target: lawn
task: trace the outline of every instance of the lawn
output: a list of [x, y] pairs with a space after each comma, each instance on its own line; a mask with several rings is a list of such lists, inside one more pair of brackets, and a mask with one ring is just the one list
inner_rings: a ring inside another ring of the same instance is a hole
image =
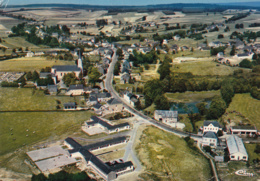
[[74, 65], [74, 61], [69, 61], [51, 60], [47, 60], [46, 58], [42, 57], [35, 57], [27, 58], [29, 57], [25, 57], [21, 58], [17, 58], [3, 61], [0, 62], [0, 71], [21, 72], [28, 71], [32, 71], [36, 70], [40, 72], [41, 68], [47, 67], [51, 67], [54, 65]]
[[25, 145], [30, 145], [37, 142], [48, 139], [48, 138], [53, 139], [57, 136], [73, 134], [75, 132], [80, 130], [81, 125], [85, 120], [89, 119], [92, 114], [91, 112], [83, 111], [79, 112], [43, 112], [5, 113], [1, 113], [0, 120], [0, 132], [1, 142], [0, 155], [13, 151]]
[[256, 145], [258, 144], [249, 144], [245, 143], [245, 147], [249, 156], [249, 161], [252, 165], [253, 161], [253, 160], [258, 158], [260, 161], [260, 154], [258, 154], [254, 152], [256, 148]]
[[3, 111], [8, 111], [29, 110], [56, 110], [56, 106], [58, 105], [57, 100], [61, 101], [60, 102], [60, 106], [62, 109], [63, 103], [72, 102], [77, 102], [79, 106], [80, 104], [81, 106], [81, 100], [80, 102], [81, 97], [77, 96], [78, 97], [62, 96], [53, 96], [45, 95], [43, 91], [44, 90], [36, 90], [32, 88], [6, 88], [0, 87], [0, 110]]
[[140, 139], [140, 143], [136, 147], [136, 151], [140, 160], [145, 168], [144, 180], [190, 180], [188, 181], [207, 180], [212, 177], [210, 171], [210, 165], [206, 158], [196, 151], [188, 147], [186, 142], [182, 139], [172, 134], [168, 133], [154, 127], [149, 127], [144, 130], [142, 135]]
[[190, 92], [188, 91], [184, 93], [165, 93], [165, 96], [170, 100], [168, 101], [175, 102], [184, 102], [182, 103], [195, 102], [202, 101], [206, 99], [210, 99], [216, 96], [218, 96], [220, 95], [220, 91], [208, 91], [194, 92]]
[[235, 111], [239, 112], [240, 113], [246, 117], [250, 122], [251, 124], [256, 125], [257, 128], [260, 129], [260, 107], [260, 101], [255, 99], [250, 96], [250, 94], [236, 94], [233, 98], [231, 103], [226, 111], [226, 112]]
[[4, 45], [10, 48], [21, 48], [19, 47], [23, 48], [24, 51], [26, 47], [31, 48], [38, 48], [37, 46], [31, 43], [27, 42], [24, 38], [20, 37], [13, 37], [11, 38], [5, 38], [4, 41], [6, 42], [1, 43]]
[[[209, 75], [213, 76], [215, 75], [219, 75], [221, 76], [233, 74], [234, 70], [237, 70], [241, 68], [237, 67], [232, 67], [224, 65], [219, 64], [210, 60], [208, 61], [201, 61], [185, 62], [181, 63], [173, 64], [172, 68], [171, 68], [173, 72], [190, 72], [194, 75], [204, 75], [202, 76]], [[252, 70], [244, 69], [244, 71], [250, 71]], [[220, 66], [217, 66], [218, 65]]]

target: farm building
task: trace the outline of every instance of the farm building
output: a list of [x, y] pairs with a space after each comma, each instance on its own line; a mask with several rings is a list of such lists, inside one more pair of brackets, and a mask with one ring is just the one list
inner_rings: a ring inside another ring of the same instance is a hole
[[67, 89], [66, 95], [81, 95], [85, 92], [84, 87], [82, 84], [77, 84], [79, 85], [70, 85], [68, 91]]
[[243, 143], [242, 139], [237, 136], [233, 135], [231, 136], [229, 136], [226, 140], [229, 153], [230, 159], [230, 160], [234, 160], [238, 161], [240, 160], [247, 161], [248, 159], [248, 155]]
[[258, 134], [258, 131], [255, 126], [232, 126], [230, 129], [230, 133], [234, 135], [245, 136], [249, 136], [251, 137]]
[[159, 121], [162, 121], [163, 123], [172, 122], [176, 123], [178, 120], [178, 112], [176, 111], [160, 110], [156, 110], [154, 113], [154, 118]]

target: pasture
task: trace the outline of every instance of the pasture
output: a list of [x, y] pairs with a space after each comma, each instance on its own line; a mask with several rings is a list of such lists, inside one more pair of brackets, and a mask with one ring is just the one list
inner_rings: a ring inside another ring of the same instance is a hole
[[188, 180], [192, 181], [199, 180], [207, 180], [211, 178], [210, 170], [210, 166], [208, 160], [195, 150], [193, 150], [187, 146], [187, 143], [181, 138], [172, 134], [163, 131], [154, 127], [149, 127], [144, 130], [139, 143], [136, 147], [136, 151], [139, 158], [142, 164], [145, 168], [145, 173], [139, 175], [145, 180]]
[[[260, 107], [260, 101], [251, 97], [250, 94], [236, 94], [232, 99], [232, 101], [226, 111], [227, 112], [236, 111], [240, 113], [246, 117], [249, 121], [250, 123], [254, 125], [259, 129], [260, 129], [260, 111], [259, 113]], [[226, 118], [227, 119], [229, 118], [229, 114]], [[231, 118], [232, 120], [232, 117]]]
[[74, 63], [73, 61], [69, 61], [51, 60], [46, 59], [48, 58], [40, 57], [25, 57], [21, 58], [16, 58], [8, 60], [2, 61], [0, 63], [0, 71], [21, 72], [28, 71], [32, 71], [36, 70], [40, 72], [41, 68], [47, 67], [51, 67], [55, 65], [73, 65]]

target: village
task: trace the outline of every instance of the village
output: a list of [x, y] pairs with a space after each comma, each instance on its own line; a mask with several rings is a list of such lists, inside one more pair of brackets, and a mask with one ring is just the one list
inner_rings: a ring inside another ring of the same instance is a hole
[[[21, 124], [16, 124], [14, 120], [5, 126], [6, 145], [14, 143], [11, 149], [16, 154], [20, 164], [26, 168], [27, 180], [30, 173], [36, 176], [42, 173], [46, 176], [65, 171], [86, 172], [91, 179], [102, 180], [138, 180], [138, 174], [144, 180], [155, 180], [155, 178], [172, 178], [173, 173], [179, 174], [172, 165], [174, 161], [166, 162], [165, 147], [177, 154], [176, 145], [166, 138], [169, 134], [184, 146], [193, 162], [199, 169], [209, 171], [192, 179], [210, 179], [221, 180], [237, 178], [238, 180], [249, 179], [255, 180], [259, 178], [259, 135], [258, 104], [259, 98], [258, 89], [259, 84], [258, 73], [260, 69], [258, 64], [260, 51], [259, 32], [243, 30], [247, 24], [232, 19], [235, 15], [220, 21], [214, 21], [207, 24], [197, 23], [174, 23], [185, 16], [184, 12], [176, 15], [159, 14], [157, 18], [151, 18], [149, 14], [134, 15], [134, 20], [126, 21], [115, 16], [114, 21], [103, 12], [96, 11], [102, 14], [102, 19], [67, 24], [63, 21], [59, 24], [51, 26], [46, 24], [47, 20], [41, 20], [40, 15], [35, 16], [36, 20], [29, 20], [4, 31], [0, 43], [1, 50], [0, 79], [0, 96], [4, 98], [0, 110], [4, 120], [10, 119], [15, 113]], [[249, 100], [254, 99], [256, 106], [252, 105], [254, 111], [248, 113], [235, 106], [246, 104], [242, 101], [245, 96]], [[10, 42], [17, 38], [39, 47], [13, 47]], [[0, 15], [6, 18], [14, 17], [20, 13], [28, 20], [33, 15], [22, 11], [13, 12], [11, 11]], [[157, 171], [151, 168], [156, 158], [162, 162], [163, 170]], [[244, 10], [242, 15], [256, 18], [258, 14], [251, 10]], [[3, 159], [8, 164], [8, 145], [2, 153]], [[33, 122], [25, 123], [32, 118], [41, 124], [35, 126]], [[227, 16], [227, 10], [218, 16]], [[117, 31], [108, 31], [111, 25]], [[8, 166], [14, 170], [22, 170], [13, 166]], [[204, 13], [203, 17], [216, 16]], [[234, 25], [234, 32], [229, 31]], [[173, 155], [168, 160], [175, 159]], [[163, 134], [157, 135], [162, 130]], [[0, 174], [0, 179], [5, 176]]]

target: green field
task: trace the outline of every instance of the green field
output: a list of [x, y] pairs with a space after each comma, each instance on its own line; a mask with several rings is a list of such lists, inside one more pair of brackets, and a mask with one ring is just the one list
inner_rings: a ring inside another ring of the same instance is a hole
[[187, 180], [192, 181], [203, 180], [207, 180], [211, 177], [210, 170], [210, 165], [208, 161], [199, 153], [189, 148], [184, 140], [174, 135], [153, 127], [149, 127], [144, 130], [142, 135], [140, 139], [140, 143], [136, 146], [136, 150], [138, 154], [138, 156], [145, 168], [145, 174], [140, 175], [146, 180]]
[[[172, 68], [172, 72], [190, 72], [194, 75], [209, 75], [213, 76], [214, 75], [218, 75], [223, 76], [233, 74], [234, 70], [237, 70], [241, 68], [236, 67], [232, 67], [224, 65], [222, 65], [212, 61], [195, 61], [193, 62], [186, 62], [177, 64], [173, 64]], [[242, 70], [246, 71], [250, 71], [252, 70], [244, 69]], [[220, 66], [217, 66], [218, 65]]]
[[0, 71], [11, 71], [16, 72], [33, 71], [35, 70], [40, 71], [42, 67], [43, 68], [49, 66], [47, 67], [51, 67], [54, 65], [73, 65], [74, 63], [74, 61], [69, 61], [51, 60], [47, 60], [46, 58], [40, 57], [34, 57], [30, 58], [24, 57], [22, 58], [18, 58], [2, 61], [0, 61]]
[[218, 96], [220, 95], [220, 91], [208, 91], [194, 92], [190, 92], [188, 91], [184, 93], [165, 93], [165, 96], [170, 100], [168, 101], [175, 102], [184, 102], [182, 103], [195, 102], [202, 101], [206, 99], [210, 99], [216, 96]]
[[58, 105], [57, 101], [60, 101], [60, 106], [62, 109], [63, 103], [72, 102], [77, 102], [79, 106], [80, 104], [81, 106], [81, 96], [74, 97], [66, 96], [53, 96], [45, 95], [43, 91], [44, 90], [36, 90], [32, 88], [6, 88], [0, 87], [0, 110], [3, 111], [8, 111], [29, 110], [56, 110], [56, 106]]
[[31, 48], [37, 48], [39, 47], [35, 45], [26, 41], [24, 38], [20, 37], [14, 37], [10, 38], [4, 38], [2, 44], [8, 47], [9, 48], [21, 48], [19, 47], [23, 48], [24, 51], [26, 47]]
[[[81, 124], [91, 116], [91, 112], [82, 111], [80, 112], [27, 112], [1, 113], [0, 120], [0, 132], [1, 142], [0, 155], [13, 151], [25, 145], [29, 145], [49, 138], [54, 138], [58, 136], [72, 134], [77, 131], [80, 131]], [[9, 129], [13, 129], [12, 131]]]
[[[240, 113], [245, 116], [249, 120], [251, 124], [256, 125], [257, 128], [260, 129], [260, 101], [255, 99], [250, 96], [250, 94], [236, 94], [233, 98], [231, 103], [226, 111], [227, 112], [232, 111], [236, 111]], [[228, 118], [227, 116], [226, 120]]]

